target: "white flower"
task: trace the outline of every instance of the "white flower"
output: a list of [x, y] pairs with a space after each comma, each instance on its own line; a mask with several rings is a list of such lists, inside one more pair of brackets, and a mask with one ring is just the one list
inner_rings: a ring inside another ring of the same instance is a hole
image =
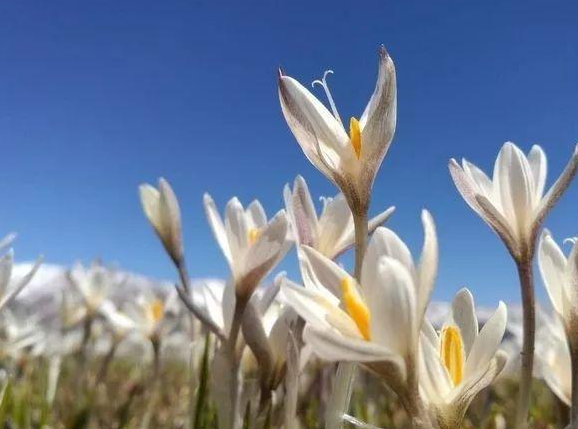
[[105, 267], [98, 263], [94, 263], [87, 268], [77, 262], [68, 275], [72, 284], [81, 296], [87, 311], [86, 314], [89, 316], [95, 316], [100, 310], [103, 305], [108, 301], [108, 297], [111, 285], [114, 281], [113, 277], [114, 273], [109, 270]]
[[538, 372], [555, 395], [563, 402], [569, 406], [571, 405], [572, 385], [572, 377], [571, 358], [569, 349], [566, 338], [565, 329], [557, 314], [552, 318], [544, 320], [537, 334], [537, 351], [536, 355]]
[[215, 237], [229, 265], [237, 296], [247, 300], [260, 282], [286, 254], [291, 245], [288, 235], [288, 227], [285, 212], [280, 210], [269, 222], [263, 208], [256, 199], [245, 210], [237, 198], [231, 199], [226, 206], [224, 221], [222, 220], [210, 195], [204, 194], [204, 203], [207, 219]]
[[430, 214], [424, 210], [421, 215], [425, 236], [420, 262], [417, 267], [408, 248], [393, 231], [382, 227], [377, 228], [371, 239], [363, 263], [360, 286], [345, 270], [312, 248], [302, 245], [304, 266], [302, 270], [305, 288], [288, 281], [283, 282], [282, 291], [286, 300], [307, 323], [303, 339], [312, 346], [313, 352], [325, 359], [337, 361], [359, 361], [386, 377], [394, 390], [405, 382], [406, 360], [416, 359], [418, 337], [437, 271], [438, 251], [435, 227]]
[[143, 210], [148, 220], [154, 229], [170, 257], [176, 265], [182, 262], [183, 254], [183, 246], [181, 234], [181, 219], [178, 201], [170, 185], [165, 179], [161, 178], [158, 183], [158, 189], [148, 184], [144, 184], [139, 187], [140, 198]]
[[279, 75], [279, 97], [283, 113], [291, 130], [306, 156], [321, 172], [341, 189], [353, 210], [358, 209], [367, 209], [370, 191], [377, 172], [389, 147], [395, 131], [396, 119], [396, 80], [394, 64], [383, 46], [379, 52], [379, 70], [375, 90], [366, 108], [359, 120], [353, 117], [349, 120], [349, 133], [344, 127], [326, 82], [327, 71], [322, 80], [314, 82], [322, 85], [331, 104], [332, 113], [310, 92], [296, 80], [283, 74]]
[[2, 315], [0, 330], [0, 347], [3, 355], [7, 355], [17, 362], [22, 358], [31, 355], [38, 355], [43, 351], [46, 334], [43, 330], [36, 315], [25, 317], [18, 317], [7, 309]]
[[154, 341], [160, 340], [171, 331], [175, 324], [175, 320], [167, 314], [167, 302], [172, 299], [170, 295], [164, 300], [151, 293], [141, 293], [134, 302], [131, 302], [126, 306], [125, 313], [134, 323], [136, 330], [140, 332], [144, 337]]
[[[7, 253], [0, 258], [0, 312], [9, 305], [32, 279], [36, 273], [42, 262], [42, 258], [37, 259], [37, 260], [29, 271], [22, 277], [17, 280], [12, 276], [14, 257], [14, 253], [11, 248]], [[8, 244], [6, 239], [2, 240]], [[10, 242], [13, 237], [10, 235]]]
[[[334, 259], [354, 245], [354, 222], [352, 213], [343, 194], [339, 193], [333, 198], [323, 198], [323, 208], [318, 218], [306, 181], [300, 176], [296, 177], [292, 191], [287, 183], [284, 189], [284, 197], [286, 209], [295, 239], [297, 244], [310, 246], [329, 258]], [[384, 223], [391, 215], [396, 208], [391, 207], [369, 221], [369, 234], [373, 233], [376, 228]]]
[[115, 342], [120, 342], [132, 332], [138, 328], [134, 320], [128, 316], [120, 309], [110, 301], [108, 301], [103, 305], [101, 307], [100, 312], [105, 319], [109, 328], [111, 329]]
[[440, 332], [436, 332], [427, 319], [423, 327], [420, 342], [420, 388], [430, 409], [441, 428], [453, 428], [459, 426], [470, 403], [479, 392], [493, 382], [503, 369], [507, 361], [506, 353], [498, 350], [506, 329], [507, 315], [506, 306], [501, 301], [497, 309], [480, 331], [479, 329], [472, 295], [466, 288], [456, 293], [451, 310]]
[[492, 180], [478, 167], [463, 159], [461, 168], [454, 159], [450, 159], [449, 168], [456, 187], [470, 207], [487, 222], [502, 239], [512, 254], [518, 259], [523, 249], [531, 249], [538, 230], [545, 216], [566, 189], [575, 173], [578, 161], [578, 151], [575, 150], [565, 170], [548, 192], [544, 194], [546, 181], [547, 163], [545, 154], [539, 146], [534, 145], [527, 156], [511, 142], [506, 142], [502, 148], [496, 160]]
[[538, 262], [539, 268], [543, 282], [553, 307], [563, 322], [566, 330], [575, 331], [578, 327], [578, 298], [576, 289], [576, 285], [578, 281], [578, 247], [575, 242], [567, 259], [546, 228], [541, 234], [538, 246]]

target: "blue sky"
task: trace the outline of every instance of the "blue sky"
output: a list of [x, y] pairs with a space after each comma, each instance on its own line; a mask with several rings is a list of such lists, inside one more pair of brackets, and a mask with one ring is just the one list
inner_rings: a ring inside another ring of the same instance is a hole
[[[394, 204], [398, 208], [389, 225], [418, 252], [422, 236], [419, 213], [426, 206], [437, 220], [441, 251], [440, 274], [434, 297], [447, 300], [461, 286], [468, 285], [482, 304], [519, 300], [514, 268], [498, 239], [467, 207], [454, 190], [446, 166], [448, 158], [465, 156], [488, 171], [503, 141], [512, 140], [528, 151], [532, 143], [542, 144], [549, 158], [549, 184], [561, 170], [578, 138], [578, 27], [574, 24], [578, 6], [575, 2], [401, 2], [254, 2], [151, 1], [45, 2], [5, 1], [0, 3], [0, 138], [3, 160], [0, 170], [1, 231], [18, 231], [17, 256], [22, 261], [43, 252], [48, 262], [67, 264], [100, 256], [106, 261], [150, 276], [173, 278], [172, 269], [141, 213], [136, 189], [139, 183], [167, 177], [181, 200], [189, 268], [193, 276], [225, 276], [226, 266], [206, 226], [201, 204], [203, 192], [210, 191], [221, 208], [233, 194], [246, 203], [258, 197], [272, 214], [282, 207], [282, 187], [299, 173], [305, 176], [315, 196], [335, 194], [334, 188], [305, 159], [282, 118], [276, 93], [276, 69], [281, 64], [287, 73], [306, 83], [320, 77], [326, 68], [335, 70], [329, 82], [343, 117], [360, 115], [375, 84], [378, 45], [384, 44], [396, 62], [398, 77], [398, 125], [395, 139], [376, 182], [372, 213]], [[558, 239], [578, 233], [578, 185], [573, 186], [546, 222]], [[283, 266], [295, 273], [294, 255]]]

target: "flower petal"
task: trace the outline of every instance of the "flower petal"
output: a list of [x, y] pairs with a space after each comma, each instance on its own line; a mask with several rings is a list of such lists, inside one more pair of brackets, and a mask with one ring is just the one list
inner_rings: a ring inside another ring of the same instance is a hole
[[567, 261], [561, 250], [553, 239], [549, 231], [545, 229], [540, 236], [538, 247], [538, 264], [542, 279], [552, 305], [558, 314], [564, 316], [564, 298], [566, 281]]
[[421, 215], [424, 232], [424, 242], [418, 268], [417, 302], [416, 313], [416, 318], [417, 327], [421, 325], [427, 307], [437, 274], [438, 262], [438, 244], [435, 224], [431, 215], [427, 210], [423, 210]]
[[533, 211], [534, 189], [534, 180], [532, 172], [524, 153], [516, 146], [512, 142], [508, 142], [503, 145], [497, 158], [494, 174], [494, 185], [498, 183], [502, 207], [502, 212], [509, 222], [516, 234], [527, 234], [532, 220]]
[[315, 354], [323, 359], [331, 361], [368, 362], [374, 362], [389, 361], [403, 368], [403, 362], [400, 356], [388, 349], [380, 345], [360, 339], [346, 337], [334, 330], [329, 328], [321, 329], [317, 328], [312, 325], [307, 325], [303, 335], [304, 341], [311, 345]]
[[293, 192], [287, 184], [284, 189], [284, 199], [286, 208], [293, 230], [297, 244], [313, 245], [317, 229], [317, 216], [309, 190], [305, 181], [301, 176], [297, 176], [294, 182]]
[[465, 378], [474, 373], [478, 369], [486, 366], [494, 356], [500, 345], [506, 329], [507, 319], [507, 309], [504, 303], [500, 301], [499, 305], [494, 313], [489, 319], [480, 331], [467, 357], [464, 374]]
[[290, 128], [308, 159], [328, 177], [333, 180], [331, 170], [325, 165], [326, 161], [321, 158], [326, 157], [332, 164], [331, 169], [339, 167], [341, 155], [351, 152], [349, 138], [340, 122], [332, 115], [322, 103], [297, 81], [291, 77], [282, 75], [279, 79], [279, 97], [283, 113]]
[[251, 223], [253, 228], [260, 228], [264, 227], [267, 223], [267, 217], [262, 205], [258, 200], [253, 200], [247, 208], [246, 212]]
[[333, 259], [341, 252], [348, 237], [351, 236], [354, 229], [353, 222], [353, 216], [343, 194], [339, 193], [333, 199], [327, 199], [324, 209], [319, 219], [315, 248], [328, 257], [328, 258]]
[[337, 329], [349, 338], [357, 338], [361, 339], [361, 335], [355, 323], [346, 312], [339, 308], [339, 301], [334, 301], [317, 291], [301, 287], [290, 281], [285, 279], [281, 287], [284, 300], [289, 305], [309, 324], [319, 329], [324, 329], [328, 328]]
[[530, 151], [527, 159], [533, 176], [535, 189], [535, 206], [541, 201], [544, 192], [547, 174], [547, 161], [545, 153], [540, 146], [534, 145]]
[[471, 293], [467, 288], [462, 288], [456, 295], [452, 303], [451, 315], [454, 323], [459, 327], [466, 355], [469, 355], [478, 333], [478, 320], [476, 316], [473, 297]]
[[344, 278], [351, 279], [351, 276], [340, 266], [313, 248], [306, 246], [301, 246], [300, 250], [302, 262], [301, 265], [303, 280], [306, 288], [317, 289], [321, 286], [329, 291], [336, 297], [341, 297], [342, 293], [341, 288], [341, 283]]
[[203, 197], [203, 203], [207, 220], [215, 238], [225, 257], [230, 266], [232, 262], [232, 257], [226, 230], [222, 220], [219, 214], [213, 199], [208, 193], [205, 193]]
[[378, 278], [374, 281], [364, 284], [363, 293], [371, 314], [370, 323], [372, 341], [379, 343], [401, 355], [405, 356], [410, 349], [414, 347], [417, 335], [415, 323], [416, 299], [414, 282], [412, 276], [407, 267], [397, 260], [387, 256], [382, 256], [378, 263]]
[[403, 241], [392, 231], [384, 227], [378, 227], [375, 231], [370, 241], [365, 254], [363, 263], [361, 280], [362, 288], [367, 278], [368, 280], [375, 272], [378, 262], [382, 256], [388, 256], [398, 261], [404, 265], [413, 276], [415, 271], [411, 253]]
[[362, 135], [362, 148], [361, 153], [363, 158], [375, 166], [373, 170], [377, 170], [383, 159], [388, 149], [394, 135], [396, 126], [397, 110], [397, 99], [396, 76], [394, 63], [383, 46], [379, 49], [379, 67], [378, 76], [374, 92], [366, 108], [359, 121]]

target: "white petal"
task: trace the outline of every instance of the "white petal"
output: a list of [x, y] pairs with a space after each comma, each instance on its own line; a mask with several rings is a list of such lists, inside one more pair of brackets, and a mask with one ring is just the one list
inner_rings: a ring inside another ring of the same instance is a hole
[[390, 144], [394, 134], [396, 126], [397, 108], [397, 99], [396, 76], [394, 63], [383, 46], [379, 52], [379, 67], [378, 76], [374, 92], [359, 122], [362, 133], [362, 154], [363, 158], [379, 166]]
[[424, 242], [418, 268], [417, 303], [416, 313], [417, 321], [416, 319], [417, 326], [420, 326], [427, 307], [437, 274], [438, 262], [438, 246], [437, 235], [434, 221], [430, 214], [427, 210], [423, 210], [421, 215], [424, 232]]
[[288, 76], [281, 76], [279, 80], [279, 96], [283, 113], [290, 128], [307, 157], [326, 175], [330, 169], [319, 167], [320, 157], [318, 150], [322, 151], [324, 156], [328, 158], [332, 164], [332, 168], [338, 168], [341, 157], [351, 152], [349, 137], [342, 126], [320, 101], [315, 98], [307, 89], [294, 79]]
[[225, 211], [225, 228], [228, 239], [232, 265], [237, 266], [244, 264], [244, 253], [248, 244], [248, 230], [243, 207], [237, 198], [235, 197], [228, 202]]
[[225, 227], [212, 198], [208, 193], [205, 193], [203, 197], [203, 202], [208, 223], [218, 244], [222, 251], [230, 266], [232, 258], [226, 231]]
[[7, 254], [3, 256], [0, 260], [0, 297], [5, 293], [8, 287], [11, 278], [13, 265], [13, 251], [9, 250]]
[[534, 144], [528, 156], [528, 162], [533, 176], [535, 188], [535, 204], [538, 204], [543, 196], [546, 182], [547, 172], [547, 161], [545, 153], [540, 146]]
[[321, 286], [330, 291], [335, 297], [341, 297], [341, 283], [344, 278], [351, 279], [351, 276], [340, 266], [313, 248], [306, 246], [301, 246], [302, 258], [302, 268], [303, 280], [306, 287], [315, 289]]
[[480, 368], [485, 367], [496, 353], [504, 335], [507, 322], [507, 309], [504, 303], [500, 301], [498, 307], [493, 315], [489, 319], [480, 331], [475, 341], [467, 358], [464, 373], [466, 377]]
[[438, 350], [423, 333], [420, 339], [420, 351], [419, 355], [420, 375], [420, 385], [425, 391], [428, 401], [435, 403], [441, 403], [449, 392], [452, 390], [452, 384], [448, 372], [443, 365], [440, 359]]
[[290, 247], [286, 245], [287, 231], [288, 224], [285, 213], [281, 211], [273, 217], [267, 226], [262, 229], [260, 234], [255, 242], [248, 249], [246, 256], [244, 271], [244, 275], [251, 277], [250, 281], [251, 287], [256, 287], [261, 280], [266, 276], [275, 265], [285, 254]]
[[516, 232], [520, 234], [528, 233], [528, 228], [532, 220], [533, 211], [534, 181], [531, 169], [523, 152], [512, 143], [508, 142], [502, 148], [496, 161], [496, 167], [494, 183], [499, 183], [499, 188], [503, 212]]
[[379, 343], [404, 356], [412, 348], [417, 335], [415, 323], [415, 310], [416, 304], [415, 287], [411, 274], [404, 265], [397, 260], [384, 255], [378, 262], [379, 277], [377, 281], [365, 284], [363, 290], [366, 302], [369, 308], [371, 317], [370, 321], [372, 341]]
[[12, 288], [3, 296], [0, 299], [0, 310], [4, 309], [11, 301], [17, 297], [17, 296], [22, 290], [31, 280], [34, 276], [42, 263], [43, 258], [39, 257], [35, 262], [33, 266], [29, 272]]
[[286, 185], [284, 189], [284, 200], [287, 212], [297, 244], [313, 245], [317, 229], [317, 217], [313, 203], [305, 180], [300, 175], [295, 179], [293, 191]]
[[388, 256], [400, 262], [413, 274], [415, 271], [411, 254], [404, 242], [392, 231], [384, 227], [378, 227], [371, 238], [364, 257], [362, 272], [362, 287], [366, 280], [370, 280], [374, 272], [378, 262], [382, 256]]
[[467, 288], [462, 288], [456, 295], [452, 303], [452, 318], [454, 323], [459, 327], [464, 345], [466, 356], [469, 354], [472, 347], [478, 334], [478, 321], [475, 312], [473, 297], [471, 293]]
[[489, 199], [493, 201], [494, 199], [494, 193], [493, 184], [489, 177], [480, 169], [478, 167], [464, 159], [462, 161], [462, 166], [464, 171], [469, 177], [472, 183], [476, 184], [476, 189], [478, 193], [485, 196]]
[[267, 224], [267, 219], [266, 214], [261, 204], [258, 200], [253, 200], [247, 208], [246, 212], [251, 223], [253, 228], [261, 228]]
[[564, 290], [566, 282], [566, 270], [567, 262], [565, 257], [561, 250], [553, 239], [549, 231], [545, 229], [540, 236], [538, 247], [538, 265], [544, 285], [554, 308], [560, 315], [564, 315]]
[[348, 314], [338, 307], [338, 302], [329, 300], [326, 296], [314, 290], [307, 289], [299, 286], [286, 279], [282, 284], [281, 289], [285, 302], [293, 308], [306, 322], [319, 329], [327, 329], [325, 328], [337, 329], [349, 338], [362, 338], [355, 323]]
[[376, 362], [389, 361], [403, 367], [403, 362], [399, 356], [388, 349], [372, 342], [346, 337], [335, 331], [329, 328], [323, 329], [318, 329], [311, 325], [307, 325], [304, 332], [304, 341], [311, 345], [314, 353], [325, 360], [336, 361], [365, 362]]
[[315, 248], [328, 257], [332, 259], [339, 254], [343, 245], [341, 244], [353, 229], [353, 217], [344, 196], [340, 193], [333, 198], [328, 200], [322, 213], [319, 219], [317, 237]]
[[474, 397], [482, 390], [490, 385], [500, 374], [507, 363], [508, 357], [506, 353], [498, 351], [495, 356], [488, 363], [478, 368], [471, 374], [469, 378], [463, 380], [461, 384], [454, 390], [448, 401], [451, 405], [456, 416], [456, 419], [461, 420]]

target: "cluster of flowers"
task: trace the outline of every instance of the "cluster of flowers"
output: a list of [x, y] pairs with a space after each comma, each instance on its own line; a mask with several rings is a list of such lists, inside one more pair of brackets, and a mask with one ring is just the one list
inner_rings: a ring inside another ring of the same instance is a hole
[[[340, 428], [345, 420], [359, 422], [347, 414], [355, 365], [361, 365], [389, 386], [405, 409], [414, 428], [457, 429], [475, 395], [495, 381], [508, 362], [508, 356], [500, 347], [507, 323], [507, 308], [502, 302], [480, 330], [471, 291], [463, 289], [456, 294], [444, 324], [436, 329], [425, 316], [438, 269], [438, 241], [434, 219], [426, 209], [421, 214], [424, 236], [420, 257], [416, 258], [396, 233], [383, 225], [395, 210], [392, 206], [370, 220], [368, 214], [374, 180], [394, 136], [396, 121], [396, 79], [394, 63], [384, 48], [380, 49], [376, 87], [360, 119], [351, 118], [346, 130], [326, 81], [329, 71], [317, 82], [327, 94], [329, 109], [296, 80], [280, 72], [278, 82], [279, 98], [284, 118], [308, 160], [340, 190], [334, 198], [325, 198], [319, 215], [304, 179], [299, 176], [284, 189], [285, 208], [269, 219], [258, 200], [246, 207], [232, 197], [221, 216], [211, 196], [204, 195], [204, 209], [210, 227], [231, 271], [224, 288], [208, 283], [193, 288], [188, 274], [181, 231], [181, 214], [177, 198], [168, 182], [161, 178], [157, 186], [141, 185], [140, 194], [143, 210], [175, 267], [179, 279], [173, 292], [164, 301], [152, 294], [143, 294], [120, 309], [110, 298], [111, 285], [122, 286], [109, 270], [99, 265], [72, 268], [69, 278], [80, 300], [72, 305], [64, 294], [62, 302], [63, 328], [82, 333], [79, 354], [83, 354], [97, 323], [110, 333], [110, 348], [95, 382], [101, 380], [120, 343], [135, 332], [150, 344], [154, 357], [154, 377], [158, 375], [161, 345], [177, 323], [188, 323], [191, 342], [201, 330], [216, 339], [216, 349], [210, 354], [212, 389], [220, 429], [240, 429], [243, 413], [250, 409], [256, 421], [289, 429], [298, 428], [297, 408], [299, 385], [306, 364], [314, 356], [325, 361], [339, 362], [326, 415], [326, 429]], [[523, 303], [523, 335], [516, 429], [527, 428], [536, 332], [532, 260], [537, 252], [539, 270], [556, 313], [553, 319], [539, 328], [541, 364], [547, 367], [541, 371], [555, 395], [572, 407], [571, 428], [578, 428], [578, 248], [576, 242], [567, 258], [547, 230], [541, 230], [545, 217], [569, 185], [578, 167], [578, 150], [550, 189], [546, 191], [546, 156], [540, 147], [534, 146], [527, 155], [510, 142], [499, 151], [492, 179], [470, 162], [450, 160], [448, 169], [463, 200], [500, 236], [518, 269]], [[11, 287], [12, 251], [0, 258], [0, 309], [3, 350], [23, 350], [40, 343], [33, 323], [19, 330], [6, 307], [31, 279], [40, 262], [17, 284]], [[296, 249], [302, 281], [295, 282], [281, 272], [268, 288], [259, 287], [294, 245]], [[351, 273], [337, 262], [341, 255], [354, 247], [355, 265]], [[257, 387], [248, 393], [243, 378], [256, 375]], [[10, 245], [10, 236], [0, 244], [0, 250]], [[271, 422], [271, 409], [281, 410]]]
[[[285, 428], [294, 427], [295, 385], [303, 361], [311, 352], [325, 360], [343, 362], [337, 372], [326, 428], [339, 428], [346, 415], [353, 364], [360, 364], [382, 379], [397, 395], [416, 428], [458, 428], [472, 399], [499, 376], [509, 357], [499, 349], [506, 327], [507, 311], [503, 302], [480, 330], [471, 293], [466, 288], [457, 293], [445, 323], [438, 332], [424, 316], [437, 273], [438, 245], [434, 220], [426, 209], [421, 214], [425, 241], [418, 261], [394, 231], [381, 226], [393, 212], [393, 207], [368, 221], [369, 202], [375, 177], [394, 135], [396, 120], [396, 79], [394, 63], [384, 48], [380, 49], [377, 83], [372, 96], [360, 119], [350, 118], [348, 131], [344, 126], [328, 86], [325, 72], [323, 79], [313, 82], [324, 88], [330, 110], [296, 80], [279, 71], [278, 92], [284, 118], [308, 160], [341, 191], [335, 198], [324, 200], [323, 212], [318, 216], [304, 179], [297, 177], [292, 190], [288, 185], [284, 192], [285, 208], [268, 221], [262, 206], [256, 200], [245, 209], [235, 197], [228, 202], [222, 219], [209, 195], [204, 196], [205, 211], [216, 240], [230, 267], [230, 277], [221, 300], [221, 311], [209, 313], [191, 299], [184, 257], [178, 201], [168, 183], [161, 179], [157, 188], [145, 184], [140, 188], [143, 209], [180, 274], [179, 294], [192, 313], [219, 339], [221, 345], [214, 358], [214, 365], [222, 376], [219, 421], [225, 429], [239, 427], [239, 370], [244, 348], [249, 349], [258, 365], [261, 381], [261, 411], [279, 394], [279, 384], [284, 383]], [[492, 178], [464, 159], [460, 166], [453, 158], [448, 169], [463, 200], [501, 237], [519, 270], [524, 314], [524, 327], [517, 428], [526, 428], [533, 367], [535, 332], [535, 311], [532, 266], [538, 236], [545, 217], [569, 185], [578, 165], [578, 151], [574, 151], [569, 163], [549, 191], [545, 191], [547, 162], [543, 150], [535, 145], [527, 155], [512, 143], [505, 143], [497, 157]], [[575, 290], [578, 279], [578, 245], [566, 259], [547, 231], [542, 232], [538, 246], [540, 271], [562, 324], [551, 324], [546, 362], [553, 364], [547, 380], [557, 395], [569, 403], [578, 399], [570, 393], [570, 382], [576, 378], [569, 362], [578, 359], [578, 332]], [[272, 271], [294, 242], [297, 249], [302, 285], [280, 275], [265, 293], [253, 294], [266, 275]], [[352, 275], [335, 261], [340, 254], [355, 246], [355, 267]], [[284, 310], [275, 312], [275, 321], [268, 317], [268, 309], [277, 295]], [[578, 427], [577, 406], [573, 406], [572, 427]]]

